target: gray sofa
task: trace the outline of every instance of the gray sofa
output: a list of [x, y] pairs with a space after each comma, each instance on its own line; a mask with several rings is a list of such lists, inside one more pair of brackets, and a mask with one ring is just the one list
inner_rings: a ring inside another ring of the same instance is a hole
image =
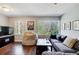
[[57, 52], [51, 51], [53, 52], [49, 51], [45, 51], [41, 54], [44, 55], [78, 55], [75, 53], [67, 53], [61, 52]]
[[75, 53], [77, 51], [75, 50], [70, 48], [65, 45], [61, 42], [56, 40], [55, 42], [55, 39], [51, 39], [52, 45], [52, 46], [55, 50], [56, 51], [58, 52], [59, 51], [67, 53]]
[[[68, 37], [66, 36], [60, 35], [62, 36], [54, 36], [52, 37], [51, 35], [50, 41], [52, 44], [52, 48], [54, 48], [55, 52], [59, 52], [68, 53], [72, 53], [70, 54], [75, 53], [76, 53], [79, 54], [79, 44], [79, 40], [77, 41], [73, 48], [70, 48], [64, 44], [63, 45], [64, 40]], [[54, 38], [53, 39], [53, 37], [54, 37]], [[78, 53], [77, 53], [77, 52], [78, 52]]]

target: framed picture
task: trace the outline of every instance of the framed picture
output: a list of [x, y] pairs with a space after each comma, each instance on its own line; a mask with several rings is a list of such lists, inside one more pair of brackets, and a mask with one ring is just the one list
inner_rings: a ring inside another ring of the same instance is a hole
[[74, 20], [76, 21], [72, 21], [72, 30], [79, 30], [79, 20]]
[[64, 23], [64, 30], [71, 30], [71, 22], [66, 22], [68, 23]]
[[34, 21], [27, 21], [27, 29], [30, 30], [34, 30]]

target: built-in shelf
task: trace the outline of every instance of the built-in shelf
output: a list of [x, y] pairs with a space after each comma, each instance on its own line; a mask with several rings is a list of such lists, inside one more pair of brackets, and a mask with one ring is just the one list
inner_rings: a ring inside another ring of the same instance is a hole
[[14, 35], [3, 35], [5, 36], [0, 36], [0, 48], [5, 46], [10, 43], [14, 42]]
[[5, 26], [0, 26], [0, 48], [5, 46], [10, 43], [14, 42], [14, 33], [13, 35], [14, 31], [14, 28], [13, 27]]

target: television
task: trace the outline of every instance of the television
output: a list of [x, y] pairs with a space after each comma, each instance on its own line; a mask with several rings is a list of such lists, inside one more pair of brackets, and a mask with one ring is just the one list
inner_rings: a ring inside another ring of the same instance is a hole
[[0, 26], [0, 36], [5, 35], [9, 35], [13, 34], [13, 28], [12, 27], [4, 26]]
[[3, 35], [8, 35], [9, 33], [9, 27], [2, 27], [2, 31]]

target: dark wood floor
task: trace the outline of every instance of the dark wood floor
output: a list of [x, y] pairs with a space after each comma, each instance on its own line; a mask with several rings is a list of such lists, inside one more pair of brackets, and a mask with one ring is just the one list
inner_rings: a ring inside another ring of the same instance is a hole
[[22, 43], [10, 43], [12, 44], [8, 44], [7, 46], [0, 48], [0, 55], [35, 55], [36, 53], [36, 46], [23, 46]]

